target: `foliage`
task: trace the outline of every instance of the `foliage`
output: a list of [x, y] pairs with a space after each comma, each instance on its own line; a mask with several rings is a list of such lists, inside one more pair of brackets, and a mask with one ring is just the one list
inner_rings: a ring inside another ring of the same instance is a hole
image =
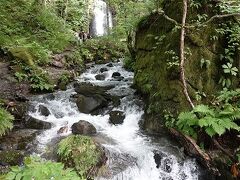
[[[206, 105], [199, 105], [195, 107], [192, 111], [188, 112], [182, 112], [178, 117], [176, 124], [179, 130], [195, 138], [197, 137], [197, 130], [200, 128], [204, 130], [209, 136], [219, 135], [220, 136], [224, 134], [228, 130], [233, 130], [240, 131], [240, 128], [236, 122], [236, 121], [240, 119], [240, 108], [239, 104], [240, 102], [239, 98], [240, 96], [239, 89], [235, 91], [228, 91], [225, 89], [220, 95], [217, 102], [218, 106], [214, 106], [210, 107]], [[238, 103], [232, 103], [236, 101]]]
[[32, 56], [34, 60], [37, 64], [44, 65], [49, 62], [49, 58], [52, 53], [62, 51], [73, 39], [73, 34], [68, 26], [64, 26], [64, 20], [58, 17], [52, 7], [42, 7], [38, 4], [35, 3], [35, 0], [10, 0], [8, 1], [0, 1], [0, 5], [1, 7], [0, 12], [1, 16], [0, 29], [0, 42], [1, 46], [10, 49], [22, 48], [26, 49], [28, 53]]
[[15, 76], [19, 82], [24, 81], [29, 81], [30, 83], [30, 85], [33, 91], [53, 91], [54, 86], [52, 84], [49, 80], [48, 75], [48, 74], [41, 69], [36, 67], [35, 66], [31, 67], [24, 65], [19, 62], [17, 64], [21, 65], [21, 71], [17, 71], [15, 74]]
[[90, 1], [86, 0], [56, 0], [54, 6], [55, 9], [58, 15], [64, 19], [68, 25], [70, 25], [72, 29], [76, 29], [78, 31], [81, 29], [87, 33], [90, 22], [90, 17], [89, 13], [90, 9]]
[[31, 156], [24, 159], [24, 165], [19, 167], [17, 166], [11, 167], [11, 170], [5, 177], [6, 180], [18, 180], [22, 179], [23, 180], [28, 180], [32, 179], [37, 180], [49, 179], [60, 180], [81, 180], [81, 178], [71, 169], [64, 169], [64, 165], [60, 163], [53, 162], [44, 160], [39, 158], [40, 157], [35, 157]]
[[92, 138], [84, 136], [76, 135], [72, 135], [64, 139], [59, 143], [58, 152], [57, 152], [60, 157], [60, 159], [64, 162], [67, 167], [73, 167], [78, 173], [81, 177], [87, 177], [89, 176], [88, 171], [97, 164], [98, 160], [99, 162], [100, 153], [96, 145], [91, 139]]
[[0, 106], [0, 136], [4, 135], [5, 134], [7, 130], [12, 129], [13, 125], [13, 123], [14, 117], [8, 112]]

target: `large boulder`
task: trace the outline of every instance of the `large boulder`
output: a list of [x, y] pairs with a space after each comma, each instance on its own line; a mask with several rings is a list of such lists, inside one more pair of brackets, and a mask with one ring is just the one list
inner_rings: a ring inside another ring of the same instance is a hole
[[115, 124], [113, 125], [122, 124], [124, 122], [125, 116], [124, 112], [120, 111], [111, 111], [110, 114], [110, 118], [109, 119], [110, 123]]
[[75, 134], [87, 135], [91, 135], [96, 134], [97, 131], [95, 127], [90, 123], [86, 121], [82, 120], [81, 120], [78, 122], [73, 124], [72, 127], [72, 133]]
[[77, 98], [76, 103], [78, 108], [80, 112], [85, 113], [92, 113], [94, 111], [104, 107], [107, 105], [107, 100], [103, 97], [99, 95], [99, 96], [88, 97], [83, 95], [78, 95]]
[[43, 105], [39, 105], [39, 109], [38, 110], [42, 116], [49, 116], [51, 114], [47, 107]]
[[25, 126], [26, 128], [37, 129], [41, 130], [46, 129], [51, 129], [52, 125], [50, 122], [43, 121], [30, 116], [28, 116], [26, 117]]

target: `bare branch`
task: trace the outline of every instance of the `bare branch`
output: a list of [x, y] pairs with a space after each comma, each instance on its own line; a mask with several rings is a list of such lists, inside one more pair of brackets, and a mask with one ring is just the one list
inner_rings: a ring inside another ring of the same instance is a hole
[[183, 92], [187, 100], [192, 108], [194, 108], [194, 105], [190, 97], [187, 89], [187, 85], [186, 81], [184, 65], [185, 63], [185, 56], [184, 52], [185, 48], [185, 27], [187, 14], [188, 4], [187, 0], [183, 0], [183, 12], [181, 28], [180, 45], [180, 76], [183, 87]]
[[159, 12], [159, 14], [163, 15], [163, 17], [177, 26], [181, 26], [181, 24], [180, 24], [175, 20], [171, 18], [167, 15], [166, 16], [165, 12], [162, 10], [157, 11]]
[[217, 15], [213, 16], [208, 20], [202, 23], [193, 25], [185, 26], [187, 28], [193, 28], [198, 26], [202, 26], [207, 24], [215, 20], [215, 19], [228, 18], [226, 17], [239, 16], [240, 18], [240, 13], [231, 13], [233, 14], [229, 14]]

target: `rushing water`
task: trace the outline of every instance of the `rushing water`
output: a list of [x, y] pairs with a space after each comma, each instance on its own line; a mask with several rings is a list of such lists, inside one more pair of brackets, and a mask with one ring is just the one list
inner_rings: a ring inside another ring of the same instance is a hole
[[105, 1], [101, 0], [94, 0], [93, 15], [93, 19], [91, 25], [90, 32], [92, 36], [102, 36], [108, 34], [110, 29], [113, 27], [112, 13], [111, 12], [108, 5], [107, 5]]
[[[113, 85], [112, 89], [108, 90], [109, 94], [122, 97], [120, 105], [112, 110], [122, 110], [126, 115], [123, 124], [115, 126], [109, 123], [109, 111], [112, 107], [107, 108], [101, 115], [93, 115], [81, 113], [77, 109], [76, 104], [70, 101], [70, 96], [75, 93], [71, 86], [67, 91], [60, 91], [55, 94], [55, 99], [49, 99], [45, 96], [38, 96], [33, 99], [32, 103], [36, 109], [42, 104], [50, 110], [51, 115], [47, 117], [40, 115], [38, 111], [28, 113], [35, 118], [53, 123], [53, 128], [45, 131], [37, 137], [38, 144], [37, 153], [41, 155], [48, 151], [47, 146], [54, 139], [60, 136], [64, 136], [71, 133], [70, 125], [81, 120], [85, 120], [91, 123], [96, 127], [98, 132], [95, 137], [106, 149], [108, 160], [107, 165], [109, 169], [107, 175], [100, 177], [96, 177], [96, 179], [137, 180], [195, 180], [200, 178], [200, 169], [195, 160], [184, 156], [181, 150], [166, 137], [151, 137], [143, 134], [139, 127], [139, 122], [142, 118], [144, 113], [143, 108], [143, 103], [139, 97], [133, 93], [136, 91], [130, 87], [133, 82], [133, 73], [127, 71], [122, 68], [122, 62], [118, 63], [113, 63], [114, 67], [108, 67], [105, 65], [95, 65], [90, 68], [77, 79], [81, 82], [88, 82], [100, 86], [106, 86]], [[104, 73], [107, 79], [100, 81], [95, 79], [95, 75], [100, 74], [101, 67], [107, 67], [108, 71]], [[56, 130], [65, 125], [69, 125], [69, 130], [66, 134], [58, 135]], [[120, 72], [124, 79], [121, 81], [115, 81], [112, 77], [112, 72]], [[154, 151], [161, 155], [161, 162], [158, 169], [154, 159]]]

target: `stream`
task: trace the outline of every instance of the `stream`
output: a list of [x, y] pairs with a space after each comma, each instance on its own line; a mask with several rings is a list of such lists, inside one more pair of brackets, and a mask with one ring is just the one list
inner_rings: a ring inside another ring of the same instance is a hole
[[[71, 128], [72, 124], [81, 120], [88, 121], [96, 127], [97, 133], [93, 138], [104, 146], [106, 150], [106, 154], [108, 158], [107, 165], [109, 171], [108, 175], [95, 178], [101, 180], [105, 179], [122, 180], [191, 180], [204, 179], [201, 167], [197, 164], [195, 160], [184, 155], [181, 148], [180, 148], [166, 136], [156, 137], [145, 134], [139, 127], [139, 123], [142, 119], [144, 113], [143, 108], [144, 104], [140, 97], [135, 94], [135, 90], [131, 88], [133, 81], [133, 73], [125, 70], [122, 66], [122, 62], [118, 62], [109, 67], [105, 64], [91, 66], [76, 80], [80, 82], [87, 82], [99, 86], [111, 86], [112, 88], [107, 91], [108, 94], [121, 97], [120, 105], [116, 107], [107, 107], [98, 115], [85, 114], [78, 111], [76, 104], [70, 100], [71, 95], [75, 93], [73, 86], [71, 84], [66, 91], [61, 91], [54, 93], [54, 98], [48, 98], [45, 94], [32, 98], [31, 103], [36, 111], [29, 112], [29, 115], [35, 118], [52, 123], [53, 127], [37, 136], [37, 144], [35, 153], [43, 157], [50, 150], [54, 143], [54, 139], [58, 139], [71, 134]], [[112, 110], [118, 110], [122, 111], [126, 114], [123, 124], [115, 125], [109, 123], [109, 112]], [[39, 105], [43, 105], [48, 108], [51, 113], [49, 116], [43, 116], [38, 112]], [[68, 132], [61, 134], [56, 133], [62, 127], [67, 125], [69, 128]], [[119, 72], [123, 78], [121, 80], [112, 78], [113, 72]], [[106, 80], [96, 80], [95, 77], [98, 74], [103, 74]], [[106, 72], [101, 73], [100, 68], [107, 68]], [[158, 166], [156, 163], [154, 157], [158, 156]]]

